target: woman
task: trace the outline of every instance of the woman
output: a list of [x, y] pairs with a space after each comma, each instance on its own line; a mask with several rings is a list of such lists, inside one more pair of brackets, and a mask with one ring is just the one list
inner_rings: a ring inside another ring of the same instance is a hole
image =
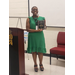
[[[26, 30], [29, 32], [28, 37], [28, 46], [27, 51], [28, 53], [32, 53], [34, 64], [34, 68], [35, 72], [38, 72], [38, 66], [36, 61], [37, 57], [37, 53], [38, 53], [39, 61], [40, 70], [43, 71], [44, 71], [44, 68], [42, 63], [43, 57], [43, 53], [46, 53], [45, 43], [43, 31], [44, 30], [40, 29], [36, 30], [36, 21], [34, 20], [45, 20], [45, 18], [40, 16], [38, 16], [38, 9], [35, 5], [33, 8], [32, 6], [31, 13], [34, 15], [32, 16], [28, 18], [27, 17], [26, 26]], [[46, 24], [46, 23], [45, 22], [45, 24]], [[45, 26], [46, 28], [46, 25]]]

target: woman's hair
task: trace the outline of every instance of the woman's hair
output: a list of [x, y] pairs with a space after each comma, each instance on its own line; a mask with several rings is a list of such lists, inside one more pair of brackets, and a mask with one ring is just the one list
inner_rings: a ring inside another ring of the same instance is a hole
[[31, 9], [31, 10], [36, 7], [38, 9], [36, 6], [33, 6]]

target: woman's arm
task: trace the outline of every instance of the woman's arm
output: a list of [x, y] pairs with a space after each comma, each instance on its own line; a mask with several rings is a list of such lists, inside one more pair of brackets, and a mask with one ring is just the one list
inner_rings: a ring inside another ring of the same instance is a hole
[[46, 25], [46, 19], [45, 22], [45, 30], [47, 28]]
[[43, 30], [41, 29], [37, 30], [33, 29], [30, 29], [29, 17], [28, 19], [27, 17], [26, 26], [26, 30], [29, 32], [39, 32]]
[[45, 19], [45, 24], [44, 29], [48, 28], [46, 26], [46, 21]]

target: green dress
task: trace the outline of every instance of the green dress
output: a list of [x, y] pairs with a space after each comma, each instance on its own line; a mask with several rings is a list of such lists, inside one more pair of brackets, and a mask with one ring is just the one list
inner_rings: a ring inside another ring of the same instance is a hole
[[[28, 53], [37, 52], [38, 54], [38, 52], [42, 53], [46, 53], [45, 43], [45, 39], [44, 36], [43, 31], [39, 32], [29, 32], [28, 35], [28, 44], [27, 51]], [[29, 16], [30, 28], [31, 29], [36, 29], [36, 24], [34, 19], [40, 20], [44, 20], [46, 18], [39, 16], [38, 18], [34, 18], [31, 16], [30, 18]]]

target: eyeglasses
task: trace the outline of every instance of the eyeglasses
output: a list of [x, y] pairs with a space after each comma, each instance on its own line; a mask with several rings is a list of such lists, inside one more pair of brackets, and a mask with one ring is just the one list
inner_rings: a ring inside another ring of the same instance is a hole
[[32, 9], [32, 11], [38, 11], [38, 9]]

